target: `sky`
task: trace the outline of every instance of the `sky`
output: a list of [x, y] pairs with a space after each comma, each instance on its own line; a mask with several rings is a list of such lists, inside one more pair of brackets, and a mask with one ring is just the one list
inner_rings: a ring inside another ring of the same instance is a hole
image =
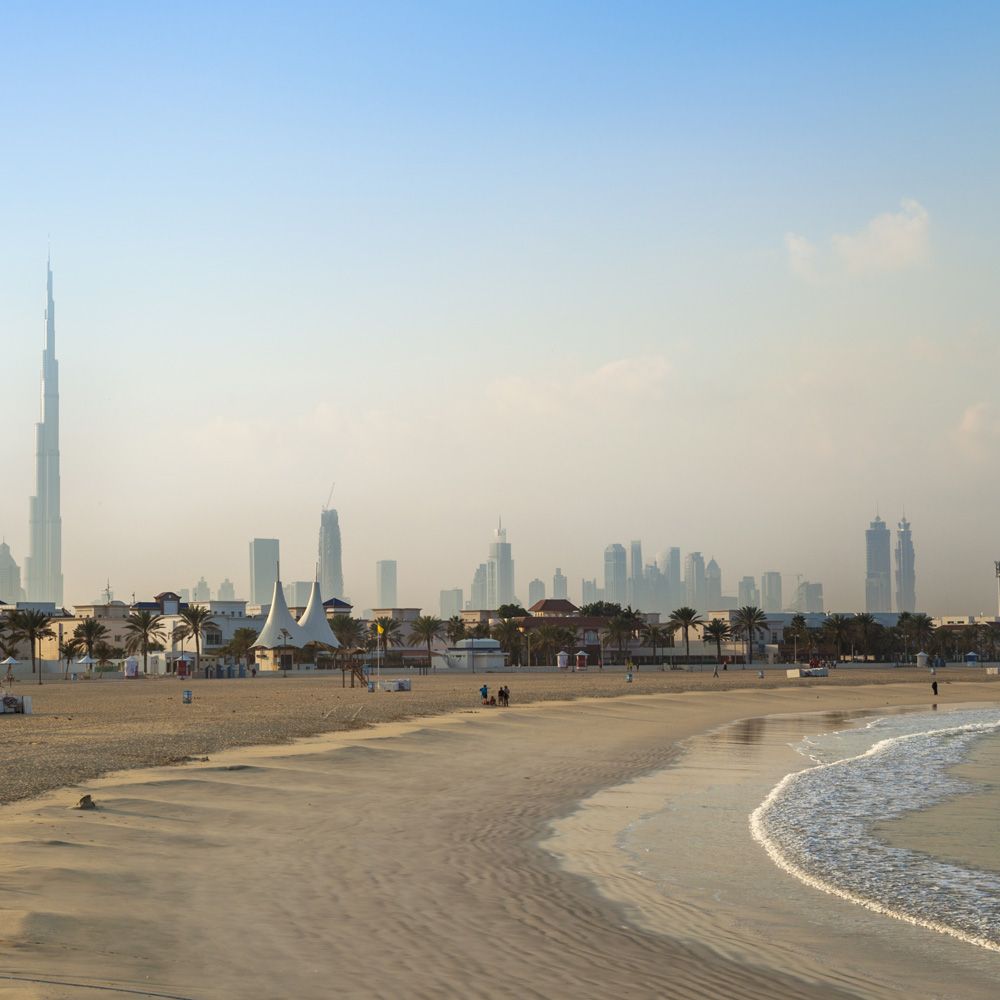
[[34, 460], [47, 246], [52, 244], [61, 386], [65, 602], [93, 600], [108, 579], [119, 598], [231, 579], [246, 596], [250, 537], [280, 537], [285, 580], [312, 578], [320, 511], [332, 486], [342, 528], [347, 596], [363, 609], [375, 602], [375, 560], [398, 560], [400, 602], [437, 612], [439, 589], [468, 586], [501, 514], [514, 549], [517, 594], [561, 565], [577, 598], [581, 577], [602, 577], [605, 545], [642, 538], [647, 559], [673, 545], [717, 558], [728, 594], [741, 576], [771, 570], [824, 583], [828, 610], [860, 610], [864, 600], [864, 530], [877, 510], [893, 527], [904, 511], [913, 524], [919, 606], [933, 613], [978, 613], [995, 609], [1000, 437], [997, 234], [1000, 223], [1000, 9], [995, 4], [867, 3], [61, 3], [5, 3], [0, 46], [0, 364], [3, 415], [0, 529], [23, 568]]

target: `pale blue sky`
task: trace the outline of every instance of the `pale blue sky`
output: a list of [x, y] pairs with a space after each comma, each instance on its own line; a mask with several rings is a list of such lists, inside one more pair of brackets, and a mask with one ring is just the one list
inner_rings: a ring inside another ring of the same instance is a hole
[[231, 577], [245, 590], [247, 538], [280, 535], [288, 578], [310, 574], [320, 504], [336, 478], [349, 592], [362, 607], [374, 598], [374, 559], [399, 559], [401, 600], [435, 608], [439, 588], [467, 585], [499, 510], [510, 527], [522, 596], [531, 577], [600, 575], [603, 545], [641, 536], [650, 552], [674, 544], [717, 556], [730, 592], [739, 576], [775, 568], [825, 582], [830, 606], [853, 609], [863, 602], [863, 530], [875, 504], [894, 522], [904, 502], [914, 523], [920, 604], [941, 612], [990, 608], [1000, 410], [993, 405], [997, 342], [999, 12], [995, 4], [505, 4], [33, 4], [6, 4], [0, 41], [0, 233], [0, 296], [6, 461], [0, 527], [24, 563], [48, 233], [52, 238], [63, 385], [66, 598], [89, 600], [107, 575], [123, 594]]

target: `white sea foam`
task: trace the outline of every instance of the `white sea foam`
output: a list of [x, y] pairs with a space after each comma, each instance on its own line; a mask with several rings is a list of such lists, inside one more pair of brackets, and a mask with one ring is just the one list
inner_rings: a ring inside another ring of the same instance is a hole
[[940, 714], [924, 713], [880, 719], [863, 728], [830, 733], [804, 741], [797, 749], [819, 764], [785, 777], [750, 816], [750, 830], [778, 866], [811, 886], [880, 912], [1000, 952], [1000, 879], [996, 874], [959, 866], [928, 855], [893, 847], [877, 839], [871, 831], [876, 822], [901, 816], [969, 790], [971, 786], [947, 773], [949, 768], [965, 759], [973, 743], [985, 735], [1000, 732], [1000, 715], [995, 711], [972, 710]]

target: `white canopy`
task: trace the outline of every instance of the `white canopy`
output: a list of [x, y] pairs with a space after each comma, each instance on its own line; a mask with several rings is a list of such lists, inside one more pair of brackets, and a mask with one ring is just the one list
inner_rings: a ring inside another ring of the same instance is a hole
[[292, 616], [286, 603], [280, 578], [275, 581], [273, 596], [267, 620], [252, 648], [274, 649], [291, 647], [300, 648], [309, 640], [305, 638], [303, 631]]
[[307, 606], [298, 623], [307, 643], [312, 642], [328, 646], [332, 648], [340, 648], [340, 644], [330, 626], [326, 615], [321, 596], [319, 583], [314, 580]]

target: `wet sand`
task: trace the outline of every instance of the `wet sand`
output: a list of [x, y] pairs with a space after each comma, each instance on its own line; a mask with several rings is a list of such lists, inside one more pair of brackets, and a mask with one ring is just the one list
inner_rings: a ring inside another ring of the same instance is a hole
[[[845, 955], [835, 951], [805, 963], [778, 946], [753, 955], [720, 944], [725, 926], [709, 904], [656, 929], [580, 875], [564, 870], [546, 847], [555, 820], [575, 813], [581, 801], [642, 775], [652, 775], [677, 759], [677, 744], [725, 724], [770, 714], [875, 709], [917, 701], [915, 685], [857, 686], [842, 684], [789, 689], [702, 691], [530, 705], [390, 723], [370, 730], [329, 734], [290, 745], [211, 751], [209, 761], [120, 773], [0, 809], [0, 996], [58, 998], [97, 995], [91, 985], [183, 998], [366, 997], [686, 997], [809, 998], [872, 995], [841, 969]], [[164, 752], [213, 738], [213, 729], [164, 731], [154, 733]], [[986, 683], [955, 684], [963, 701], [1000, 696], [1000, 688]], [[67, 808], [86, 789], [100, 807], [87, 813]], [[194, 696], [224, 722], [222, 694]], [[367, 696], [397, 712], [395, 695]], [[550, 691], [565, 677], [544, 677], [538, 691]], [[744, 921], [755, 919], [753, 899], [742, 900]], [[469, 678], [441, 678], [458, 686], [464, 701]], [[516, 697], [522, 678], [509, 678]]]

